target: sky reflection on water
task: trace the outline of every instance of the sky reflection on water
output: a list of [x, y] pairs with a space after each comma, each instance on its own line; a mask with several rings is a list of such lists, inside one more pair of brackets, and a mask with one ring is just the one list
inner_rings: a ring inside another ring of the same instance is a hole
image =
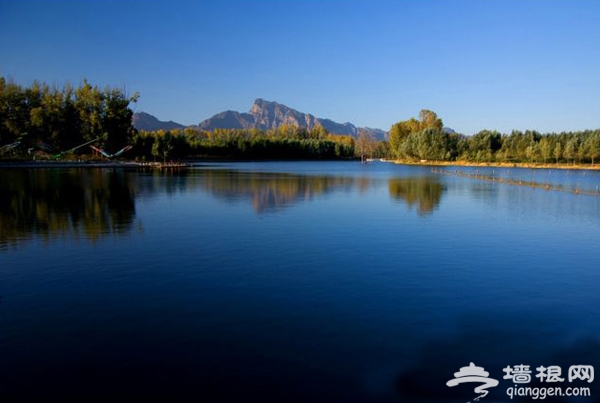
[[[127, 393], [152, 400], [259, 401], [467, 401], [473, 398], [472, 389], [448, 388], [445, 383], [460, 368], [474, 361], [500, 380], [507, 364], [553, 365], [600, 364], [598, 349], [600, 328], [596, 237], [600, 226], [600, 198], [431, 173], [429, 168], [349, 163], [226, 163], [168, 175], [108, 170], [0, 172], [1, 201], [0, 270], [0, 391], [13, 400], [52, 396], [71, 401], [99, 396], [104, 400]], [[501, 380], [499, 388], [490, 390], [489, 401], [508, 401], [505, 391], [511, 383]], [[40, 388], [24, 387], [34, 378]], [[552, 171], [559, 184], [564, 173]]]

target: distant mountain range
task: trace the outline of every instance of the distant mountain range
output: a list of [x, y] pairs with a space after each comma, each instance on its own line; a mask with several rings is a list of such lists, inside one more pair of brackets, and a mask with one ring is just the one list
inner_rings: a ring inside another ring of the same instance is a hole
[[[254, 128], [262, 130], [274, 129], [284, 125], [290, 125], [298, 127], [305, 127], [310, 130], [317, 126], [321, 125], [332, 134], [349, 135], [357, 137], [361, 131], [372, 135], [378, 140], [388, 139], [388, 132], [379, 129], [367, 128], [360, 128], [350, 123], [338, 123], [328, 119], [318, 118], [310, 114], [303, 113], [276, 102], [266, 101], [258, 98], [254, 102], [248, 114], [230, 110], [216, 114], [212, 117], [201, 122], [196, 126], [190, 126], [197, 129], [211, 131], [218, 128], [229, 129], [247, 129]], [[133, 115], [133, 125], [139, 130], [153, 131], [161, 129], [168, 130], [186, 127], [171, 121], [167, 122], [161, 121], [149, 114], [141, 112]]]
[[140, 112], [138, 113], [134, 113], [132, 119], [132, 123], [135, 128], [139, 130], [150, 131], [165, 130], [182, 129], [187, 126], [171, 121], [161, 121], [152, 115], [144, 112]]

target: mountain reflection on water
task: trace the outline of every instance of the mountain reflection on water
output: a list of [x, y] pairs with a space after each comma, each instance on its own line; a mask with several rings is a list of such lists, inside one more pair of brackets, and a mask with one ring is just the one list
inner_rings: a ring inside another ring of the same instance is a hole
[[[223, 201], [230, 202], [249, 202], [257, 214], [277, 212], [297, 204], [337, 192], [352, 192], [365, 193], [371, 188], [383, 185], [383, 181], [372, 177], [360, 176], [306, 175], [286, 173], [240, 171], [225, 169], [208, 169], [174, 172], [138, 172], [109, 169], [78, 169], [64, 170], [41, 169], [37, 170], [0, 170], [0, 248], [4, 248], [37, 235], [46, 240], [61, 237], [83, 238], [94, 242], [105, 236], [123, 235], [130, 232], [136, 219], [136, 199], [147, 199], [162, 194], [172, 195], [203, 190]], [[418, 215], [430, 214], [439, 205], [444, 188], [435, 178], [427, 177], [388, 178], [389, 195], [411, 207], [416, 204]]]
[[244, 200], [250, 201], [255, 211], [261, 213], [276, 211], [302, 201], [309, 201], [320, 196], [337, 191], [350, 191], [357, 183], [355, 177], [314, 176], [252, 172], [242, 172], [226, 170], [209, 170], [202, 173], [200, 184], [206, 190], [218, 197], [229, 201]]
[[[278, 173], [244, 172], [229, 170], [209, 170], [203, 172], [201, 185], [212, 194], [221, 198], [233, 201], [240, 200], [249, 200], [257, 213], [276, 211], [302, 201], [308, 201], [320, 196], [335, 192], [347, 192], [355, 190], [362, 194], [371, 188], [382, 184], [376, 179], [363, 176], [344, 176], [302, 175]], [[405, 177], [388, 179], [389, 194], [395, 199], [403, 202], [411, 208], [416, 204], [418, 215], [432, 213], [440, 203], [444, 187], [436, 178], [428, 177]]]

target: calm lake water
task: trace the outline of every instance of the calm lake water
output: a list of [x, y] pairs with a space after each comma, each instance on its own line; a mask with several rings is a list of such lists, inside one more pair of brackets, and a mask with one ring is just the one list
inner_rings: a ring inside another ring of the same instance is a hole
[[[537, 366], [559, 365], [565, 379], [570, 365], [592, 365], [600, 371], [600, 196], [594, 194], [600, 184], [600, 172], [483, 168], [441, 168], [445, 173], [433, 173], [429, 167], [409, 167], [383, 163], [331, 162], [213, 163], [178, 172], [142, 172], [113, 169], [74, 169], [0, 170], [0, 401], [325, 402], [466, 402], [475, 398], [474, 384], [451, 388], [445, 385], [459, 369], [473, 362], [501, 382], [482, 402], [510, 401], [506, 391], [514, 383], [503, 378], [505, 366], [530, 365], [533, 372], [530, 386], [543, 386], [535, 377]], [[559, 386], [591, 386], [591, 398], [549, 398], [545, 401], [599, 402], [600, 392], [593, 382], [565, 382]]]

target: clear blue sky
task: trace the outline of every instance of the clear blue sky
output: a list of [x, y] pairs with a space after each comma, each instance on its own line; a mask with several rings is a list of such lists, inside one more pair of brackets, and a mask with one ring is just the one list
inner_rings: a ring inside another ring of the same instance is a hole
[[253, 0], [159, 1], [95, 0], [65, 1], [0, 0], [0, 74], [24, 85], [36, 80], [59, 84], [78, 84], [86, 77], [92, 84], [125, 87], [130, 94], [139, 90], [141, 97], [134, 110], [150, 112], [159, 118], [193, 125], [225, 109], [248, 111], [255, 97], [273, 100], [320, 117], [388, 130], [392, 123], [414, 116], [424, 107], [436, 111], [446, 125], [468, 135], [485, 128], [509, 132], [513, 129], [535, 129], [543, 132], [600, 128], [600, 1], [508, 0], [371, 1], [307, 0], [297, 1]]

